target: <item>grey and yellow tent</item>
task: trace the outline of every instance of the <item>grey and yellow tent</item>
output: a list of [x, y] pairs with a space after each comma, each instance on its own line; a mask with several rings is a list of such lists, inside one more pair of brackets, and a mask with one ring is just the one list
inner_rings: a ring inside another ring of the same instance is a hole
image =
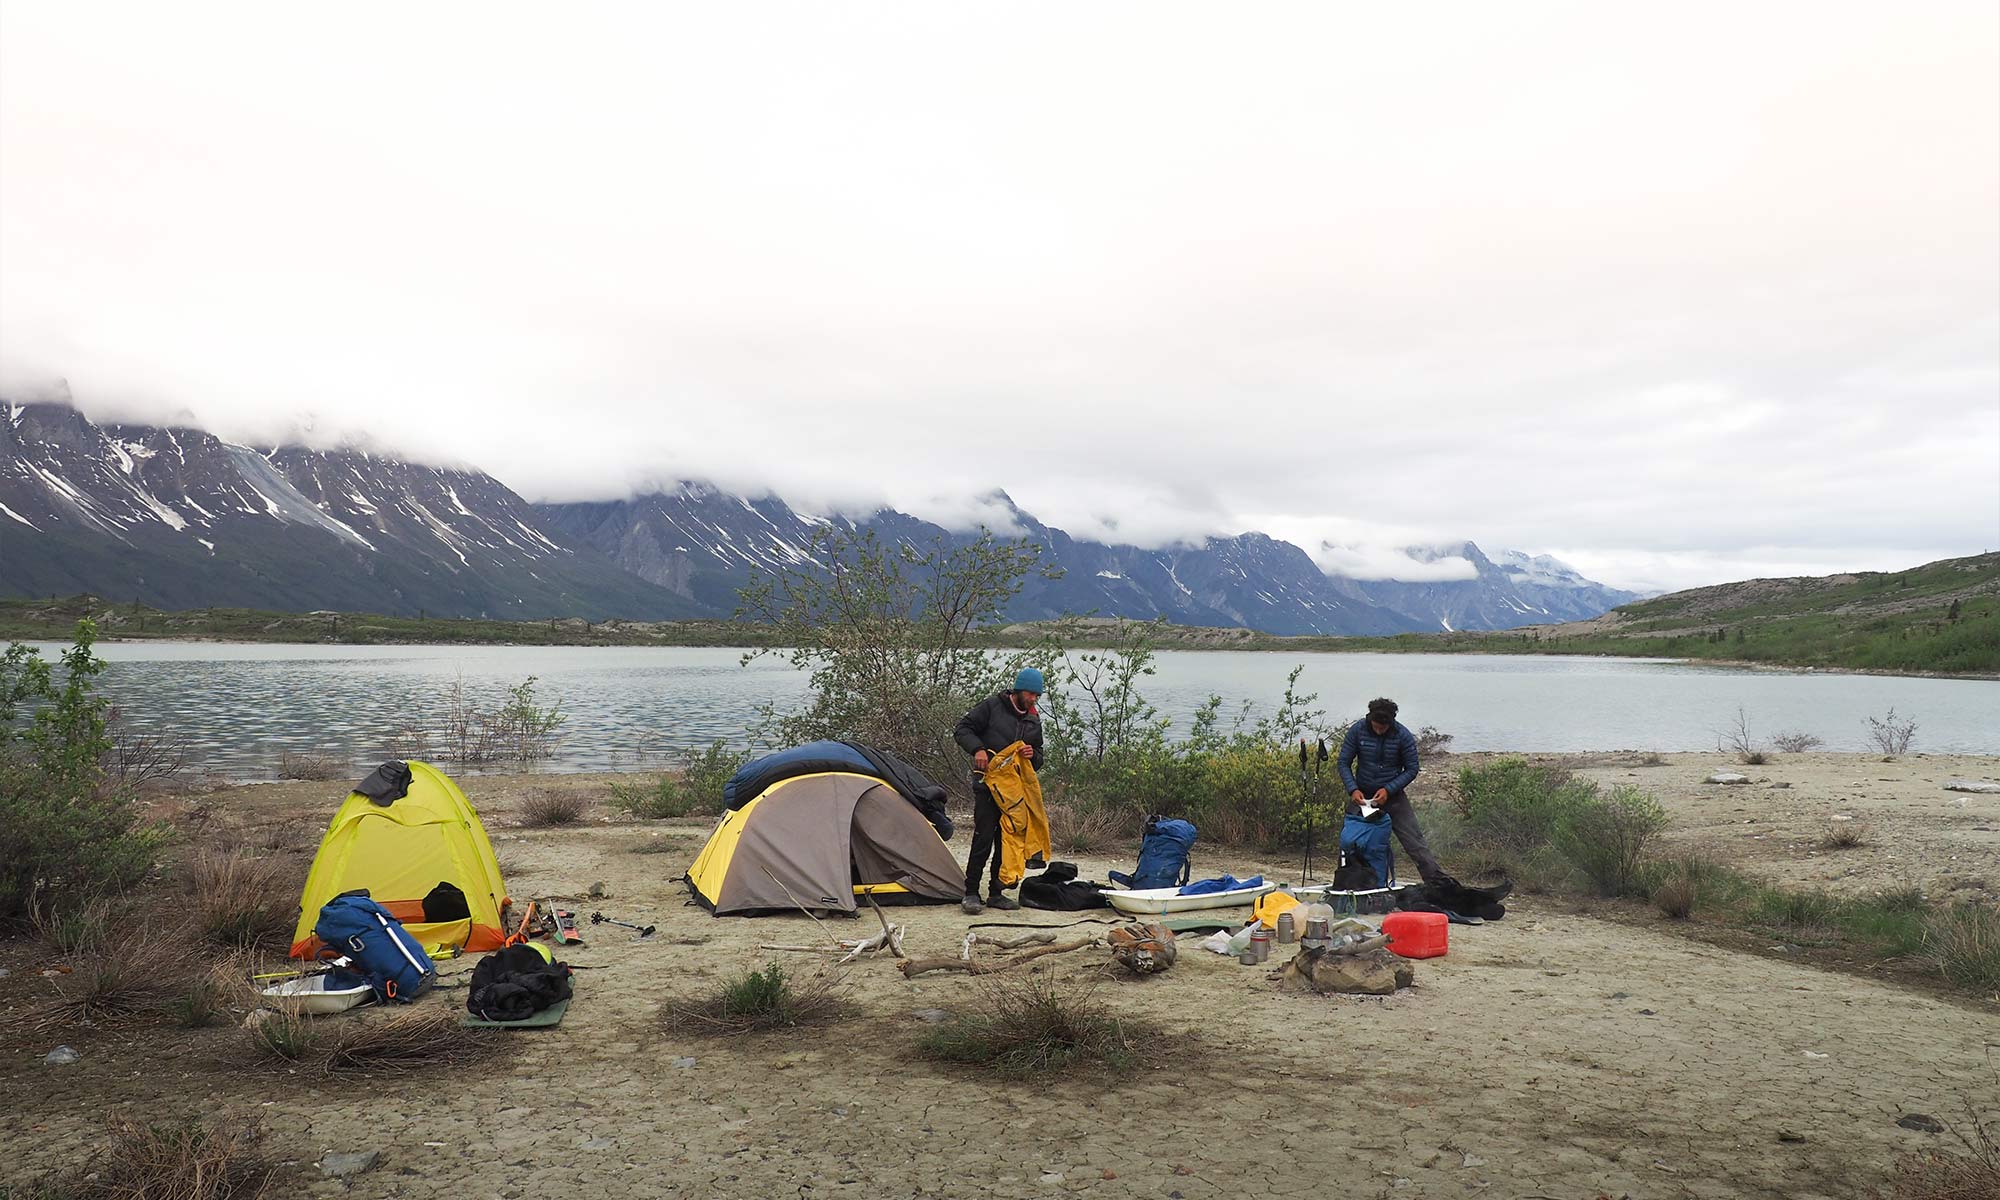
[[946, 903], [961, 899], [962, 874], [956, 860], [925, 816], [880, 778], [830, 770], [779, 780], [725, 815], [684, 878], [694, 898], [718, 916], [795, 911], [799, 908], [854, 913], [866, 892], [879, 903]]

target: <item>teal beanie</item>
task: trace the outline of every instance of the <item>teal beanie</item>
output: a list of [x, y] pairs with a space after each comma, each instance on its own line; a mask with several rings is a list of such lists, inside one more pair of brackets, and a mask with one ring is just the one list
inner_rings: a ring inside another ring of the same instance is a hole
[[1017, 675], [1014, 684], [1014, 691], [1027, 691], [1039, 694], [1046, 690], [1043, 673], [1038, 669], [1030, 667], [1022, 669]]

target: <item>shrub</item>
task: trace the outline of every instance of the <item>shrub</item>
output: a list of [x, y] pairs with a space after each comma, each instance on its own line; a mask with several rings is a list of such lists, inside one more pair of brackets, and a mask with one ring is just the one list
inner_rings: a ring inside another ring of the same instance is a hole
[[793, 744], [824, 738], [853, 739], [896, 753], [941, 783], [964, 789], [964, 758], [950, 737], [955, 724], [976, 702], [1013, 677], [1015, 664], [1026, 665], [1029, 651], [998, 662], [980, 644], [979, 629], [995, 625], [1034, 569], [1042, 548], [1029, 540], [1000, 540], [985, 531], [970, 541], [950, 544], [941, 536], [927, 546], [882, 538], [872, 530], [852, 531], [826, 525], [817, 530], [801, 560], [772, 574], [757, 573], [741, 591], [737, 619], [770, 627], [773, 648], [752, 651], [745, 659], [780, 654], [807, 677], [808, 698], [802, 708], [785, 714], [768, 708], [757, 731], [760, 743]]
[[333, 780], [344, 774], [344, 762], [332, 753], [316, 750], [287, 750], [281, 750], [276, 769], [278, 779], [320, 781]]
[[547, 827], [573, 824], [581, 818], [587, 808], [584, 800], [579, 794], [553, 789], [539, 789], [529, 795], [522, 805], [521, 812], [523, 823], [532, 827]]
[[1420, 758], [1435, 755], [1443, 755], [1449, 753], [1449, 745], [1454, 740], [1452, 734], [1446, 733], [1433, 726], [1425, 726], [1415, 734]]
[[1885, 756], [1896, 757], [1906, 753], [1913, 741], [1917, 726], [1913, 719], [1899, 718], [1892, 706], [1884, 718], [1867, 717], [1871, 739]]
[[[79, 620], [73, 646], [62, 654], [63, 677], [59, 688], [48, 665], [33, 650], [13, 643], [0, 658], [0, 921], [20, 919], [36, 903], [61, 907], [125, 889], [149, 874], [165, 832], [139, 821], [130, 792], [105, 770], [113, 745], [107, 733], [106, 700], [93, 694], [93, 682], [106, 665], [92, 653], [95, 625]], [[24, 706], [34, 714], [24, 726], [15, 719]]]
[[1718, 748], [1733, 752], [1741, 763], [1751, 765], [1763, 765], [1767, 760], [1753, 739], [1745, 710], [1739, 705], [1734, 723], [1718, 735]]
[[1778, 750], [1789, 753], [1804, 753], [1823, 746], [1824, 740], [1815, 735], [1799, 732], [1787, 732], [1773, 736], [1772, 743]]
[[637, 785], [614, 781], [611, 785], [612, 805], [634, 818], [654, 820], [673, 819], [721, 812], [724, 786], [748, 759], [749, 751], [733, 749], [718, 739], [705, 748], [686, 748], [679, 753], [679, 772], [665, 774], [649, 785]]
[[919, 1053], [933, 1060], [996, 1068], [1005, 1075], [1025, 1077], [1053, 1070], [1071, 1072], [1095, 1068], [1116, 1072], [1128, 1071], [1138, 1061], [1128, 1035], [1150, 1036], [1146, 1028], [1129, 1028], [1102, 1005], [1089, 985], [1059, 981], [1051, 975], [1032, 974], [995, 976], [980, 982], [984, 992], [973, 1015], [962, 1016], [926, 1032], [919, 1041]]
[[211, 941], [222, 946], [249, 949], [281, 938], [288, 943], [297, 915], [297, 883], [291, 866], [277, 859], [248, 857], [239, 850], [202, 852], [192, 860], [187, 883], [201, 932]]
[[1562, 854], [1591, 880], [1598, 894], [1609, 898], [1635, 892], [1641, 864], [1647, 845], [1666, 825], [1666, 814], [1657, 800], [1635, 788], [1618, 786], [1608, 795], [1577, 804], [1558, 827], [1557, 845]]
[[1922, 940], [1928, 958], [1947, 980], [1961, 987], [1990, 995], [2000, 992], [2000, 912], [1991, 907], [1969, 903], [1943, 906], [1931, 912], [1923, 921]]
[[1868, 829], [1864, 824], [1856, 822], [1840, 822], [1830, 826], [1828, 833], [1818, 842], [1818, 848], [1825, 851], [1835, 851], [1857, 848], [1867, 844]]
[[666, 1020], [674, 1030], [691, 1029], [696, 1032], [719, 1035], [735, 1035], [767, 1030], [825, 1024], [845, 1015], [847, 1006], [839, 993], [840, 977], [827, 973], [819, 973], [800, 981], [774, 962], [761, 969], [724, 979], [708, 992], [688, 1002], [670, 1006]]

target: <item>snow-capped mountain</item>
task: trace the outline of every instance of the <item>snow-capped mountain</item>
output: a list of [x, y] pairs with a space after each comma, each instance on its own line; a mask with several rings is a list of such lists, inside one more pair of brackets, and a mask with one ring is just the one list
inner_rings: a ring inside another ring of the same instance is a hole
[[[1478, 572], [1474, 579], [1421, 583], [1328, 577], [1301, 548], [1260, 533], [1206, 539], [1198, 545], [1151, 549], [1076, 539], [1021, 510], [1002, 492], [983, 498], [996, 523], [1042, 545], [1041, 565], [1059, 569], [1060, 578], [1030, 577], [1006, 613], [1011, 621], [1039, 620], [1070, 614], [1169, 620], [1179, 624], [1250, 628], [1277, 634], [1376, 635], [1452, 629], [1496, 629], [1569, 619], [1577, 612], [1597, 613], [1634, 597], [1590, 582], [1556, 560], [1502, 552], [1512, 570], [1496, 565], [1471, 544], [1411, 550], [1418, 561], [1464, 556]], [[806, 561], [815, 522], [773, 496], [751, 500], [691, 482], [674, 490], [617, 502], [541, 505], [550, 523], [632, 571], [699, 603], [733, 608], [735, 593], [754, 573]], [[868, 527], [885, 539], [923, 546], [966, 541], [970, 537], [891, 509], [863, 517], [830, 519], [841, 528]]]
[[1423, 628], [1432, 631], [1503, 629], [1588, 618], [1639, 598], [1638, 594], [1595, 583], [1555, 558], [1504, 550], [1491, 559], [1470, 541], [1444, 546], [1412, 547], [1407, 551], [1416, 562], [1433, 562], [1452, 557], [1472, 564], [1474, 578], [1421, 581], [1334, 579], [1335, 585], [1348, 594], [1364, 596], [1413, 619], [1424, 621]]
[[[251, 448], [185, 426], [96, 425], [65, 402], [0, 403], [0, 594], [42, 596], [87, 591], [172, 609], [207, 605], [497, 617], [729, 617], [751, 576], [807, 562], [814, 531], [830, 524], [920, 546], [974, 537], [888, 508], [860, 518], [811, 516], [772, 496], [746, 498], [700, 483], [612, 502], [532, 505], [484, 472], [422, 465], [359, 449]], [[1369, 635], [1454, 629], [1493, 629], [1592, 617], [1635, 597], [1591, 582], [1557, 560], [1504, 551], [1491, 560], [1470, 543], [1411, 549], [1412, 558], [1464, 557], [1476, 577], [1428, 583], [1330, 577], [1300, 547], [1254, 532], [1161, 549], [1074, 539], [996, 494], [982, 498], [995, 528], [1036, 541], [1057, 577], [1030, 576], [1006, 615], [1014, 621], [1089, 614], [1295, 634]]]
[[563, 615], [670, 618], [692, 615], [698, 607], [617, 568], [602, 556], [563, 540], [528, 503], [484, 473], [426, 467], [361, 452], [281, 447], [268, 452], [229, 443], [192, 428], [92, 423], [66, 403], [0, 403], [0, 594], [49, 595], [89, 591], [167, 608], [234, 605], [292, 610], [333, 609], [447, 616], [537, 617]]

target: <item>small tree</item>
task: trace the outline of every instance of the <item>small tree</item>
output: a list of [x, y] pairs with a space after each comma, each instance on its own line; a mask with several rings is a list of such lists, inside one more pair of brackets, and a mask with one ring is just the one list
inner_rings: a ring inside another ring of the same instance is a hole
[[1734, 723], [1718, 735], [1718, 749], [1725, 749], [1735, 754], [1740, 762], [1751, 765], [1761, 765], [1766, 761], [1766, 757], [1753, 738], [1745, 710], [1739, 705]]
[[743, 661], [779, 653], [808, 675], [809, 698], [802, 709], [786, 714], [767, 708], [758, 733], [767, 740], [798, 742], [826, 738], [855, 739], [893, 751], [945, 783], [962, 788], [962, 758], [953, 747], [950, 733], [960, 717], [1007, 672], [977, 642], [976, 631], [997, 622], [1038, 562], [1040, 547], [1028, 541], [1003, 541], [984, 531], [970, 542], [953, 545], [939, 539], [923, 549], [906, 541], [886, 543], [871, 529], [856, 532], [829, 526], [814, 533], [806, 562], [771, 574], [757, 574], [741, 592], [736, 617], [772, 626], [776, 647], [752, 651]]
[[[15, 920], [37, 904], [65, 905], [124, 888], [145, 876], [165, 835], [158, 827], [140, 825], [124, 783], [106, 772], [113, 745], [107, 733], [107, 701], [93, 693], [93, 683], [105, 666], [92, 652], [96, 625], [87, 619], [78, 622], [73, 646], [62, 655], [62, 685], [56, 686], [51, 669], [30, 649], [13, 643], [0, 658], [0, 920]], [[33, 713], [25, 729], [17, 723], [24, 709]]]

